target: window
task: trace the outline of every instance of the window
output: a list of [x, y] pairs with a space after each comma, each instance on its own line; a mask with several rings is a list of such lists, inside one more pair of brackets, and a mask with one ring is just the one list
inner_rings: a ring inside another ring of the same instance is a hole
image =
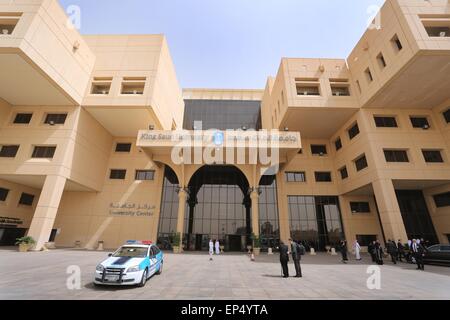
[[387, 162], [409, 162], [409, 159], [406, 150], [384, 150], [385, 157]]
[[410, 118], [413, 128], [429, 129], [430, 127], [430, 125], [428, 119], [425, 117], [417, 117], [411, 116]]
[[0, 157], [5, 158], [12, 158], [16, 157], [19, 147], [19, 145], [2, 145], [4, 146], [0, 146]]
[[9, 193], [9, 190], [4, 188], [0, 188], [0, 201], [6, 201], [7, 197]]
[[326, 145], [311, 145], [311, 151], [313, 155], [325, 155], [327, 154], [327, 150]]
[[319, 80], [316, 78], [297, 78], [296, 81], [297, 94], [299, 95], [308, 96], [319, 96], [321, 95], [320, 91], [320, 87]]
[[440, 150], [422, 150], [423, 155], [426, 163], [443, 163], [444, 161]]
[[349, 177], [348, 172], [346, 167], [345, 166], [339, 170], [341, 177], [342, 180], [344, 180], [348, 178]]
[[136, 180], [141, 181], [150, 180], [154, 180], [155, 171], [153, 170], [136, 170], [135, 179]]
[[378, 116], [374, 116], [375, 123], [377, 127], [383, 127], [394, 128], [398, 127], [397, 122], [395, 117], [388, 117]]
[[32, 117], [32, 113], [20, 113], [16, 114], [13, 124], [29, 124], [31, 121]]
[[32, 206], [34, 199], [35, 196], [27, 193], [22, 193], [19, 201], [19, 205], [21, 205]]
[[427, 32], [430, 37], [450, 37], [450, 27], [446, 26], [428, 26], [430, 27], [425, 27], [425, 28]]
[[446, 207], [450, 206], [450, 192], [445, 192], [447, 193], [438, 194], [433, 196], [436, 206], [436, 207], [440, 208], [442, 207]]
[[398, 52], [402, 50], [403, 48], [402, 44], [397, 35], [393, 35], [395, 36], [391, 39], [391, 42], [395, 50], [396, 51]]
[[342, 142], [340, 138], [339, 138], [335, 141], [335, 145], [336, 151], [340, 150], [342, 147]]
[[369, 246], [369, 245], [378, 239], [378, 236], [376, 235], [356, 235], [356, 238], [360, 246], [365, 247]]
[[372, 74], [370, 70], [370, 68], [368, 68], [365, 70], [365, 74], [367, 79], [369, 83], [373, 82], [373, 78]]
[[355, 123], [348, 131], [349, 136], [350, 140], [356, 137], [360, 132], [359, 127], [357, 123]]
[[370, 206], [368, 202], [350, 202], [350, 206], [352, 214], [353, 213], [370, 213]]
[[129, 153], [131, 150], [132, 143], [117, 143], [116, 145], [115, 152], [120, 152]]
[[32, 158], [49, 158], [49, 159], [53, 158], [56, 150], [56, 147], [54, 146], [35, 146], [32, 154]]
[[367, 160], [365, 154], [354, 161], [357, 171], [360, 171], [368, 167], [368, 165]]
[[449, 109], [444, 112], [443, 113], [444, 118], [446, 122], [446, 123], [450, 123], [450, 109]]
[[92, 84], [91, 90], [91, 94], [98, 95], [108, 95], [110, 92], [112, 82], [113, 78], [111, 77], [94, 77]]
[[122, 85], [121, 94], [128, 95], [143, 95], [144, 93], [145, 87], [146, 77], [124, 77], [123, 80]]
[[53, 125], [57, 124], [61, 125], [65, 123], [67, 117], [67, 113], [64, 113], [60, 114], [47, 114], [44, 123], [47, 124]]
[[349, 79], [330, 79], [330, 84], [333, 97], [334, 96], [350, 96], [350, 86], [348, 80]]
[[306, 176], [305, 172], [286, 172], [286, 178], [287, 182], [306, 182]]
[[124, 180], [126, 176], [126, 170], [122, 169], [111, 169], [110, 174], [110, 179], [117, 180]]
[[387, 65], [386, 61], [382, 53], [379, 53], [378, 57], [377, 55], [377, 60], [379, 65], [381, 69], [384, 69]]
[[421, 20], [424, 27], [429, 37], [440, 37], [444, 38], [446, 37], [450, 37], [450, 15], [436, 15], [420, 15]]
[[331, 176], [331, 172], [315, 172], [315, 178], [316, 182], [331, 182], [332, 180]]
[[22, 15], [22, 13], [7, 12], [0, 12], [0, 36], [3, 35], [11, 35], [13, 32], [19, 20]]

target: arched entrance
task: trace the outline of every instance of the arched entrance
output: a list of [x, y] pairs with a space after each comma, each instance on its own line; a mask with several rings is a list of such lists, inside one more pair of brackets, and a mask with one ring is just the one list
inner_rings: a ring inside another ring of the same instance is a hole
[[251, 201], [249, 193], [249, 184], [244, 174], [235, 166], [215, 165], [201, 167], [192, 177], [188, 185], [188, 191], [189, 197], [186, 205], [184, 246], [188, 250], [208, 250], [209, 239], [218, 239], [227, 251], [243, 251], [251, 242]]

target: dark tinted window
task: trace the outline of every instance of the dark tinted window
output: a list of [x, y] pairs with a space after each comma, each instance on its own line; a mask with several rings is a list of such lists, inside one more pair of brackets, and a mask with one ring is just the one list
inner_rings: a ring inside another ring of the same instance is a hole
[[311, 151], [313, 155], [318, 155], [323, 154], [323, 155], [327, 154], [327, 149], [325, 145], [311, 145]]
[[372, 243], [377, 240], [377, 235], [357, 235], [356, 237], [358, 242], [360, 246], [367, 246], [371, 243]]
[[443, 113], [444, 118], [448, 124], [449, 122], [450, 124], [450, 109], [449, 109]]
[[446, 192], [446, 193], [435, 195], [434, 198], [435, 203], [438, 208], [450, 206], [450, 192]]
[[113, 179], [124, 180], [126, 176], [126, 170], [120, 169], [112, 169], [110, 172], [110, 179]]
[[64, 114], [47, 114], [44, 124], [64, 124], [66, 120], [67, 116], [67, 113], [62, 113]]
[[7, 195], [8, 197], [9, 190], [4, 188], [0, 188], [0, 201], [6, 201]]
[[131, 143], [118, 143], [117, 142], [115, 151], [118, 152], [130, 152], [131, 150]]
[[395, 117], [374, 117], [375, 123], [377, 127], [398, 127], [397, 122]]
[[411, 123], [414, 128], [429, 128], [430, 126], [430, 125], [427, 118], [425, 117], [410, 117]]
[[353, 213], [370, 213], [370, 206], [368, 202], [351, 202], [350, 204], [352, 214]]
[[441, 151], [437, 150], [422, 150], [423, 155], [426, 162], [431, 163], [442, 163], [444, 162], [441, 154]]
[[341, 177], [343, 180], [348, 178], [348, 172], [346, 167], [344, 167], [339, 170]]
[[316, 182], [330, 182], [332, 181], [331, 174], [330, 172], [315, 172], [315, 176]]
[[357, 171], [359, 171], [363, 170], [363, 169], [368, 167], [368, 165], [367, 160], [365, 155], [355, 160], [355, 164]]
[[19, 147], [18, 145], [11, 145], [7, 146], [0, 146], [0, 157], [10, 158], [14, 158], [17, 154]]
[[357, 123], [354, 125], [348, 130], [349, 138], [352, 139], [358, 135], [360, 133], [358, 124]]
[[339, 138], [335, 141], [335, 145], [336, 151], [340, 150], [342, 147], [342, 142], [340, 138]]
[[32, 113], [19, 113], [17, 114], [16, 115], [14, 121], [15, 124], [29, 124], [32, 118]]
[[286, 172], [286, 176], [287, 182], [305, 182], [306, 180], [306, 176], [305, 172]]
[[409, 162], [408, 156], [406, 151], [404, 150], [384, 150], [385, 157], [387, 162]]
[[154, 180], [154, 177], [155, 171], [151, 170], [136, 170], [135, 180]]
[[19, 204], [23, 205], [32, 206], [34, 199], [35, 196], [30, 194], [24, 193], [23, 192], [20, 198], [19, 203]]
[[53, 147], [41, 146], [36, 146], [33, 151], [32, 156], [32, 158], [53, 158], [56, 150], [56, 147], [52, 146]]

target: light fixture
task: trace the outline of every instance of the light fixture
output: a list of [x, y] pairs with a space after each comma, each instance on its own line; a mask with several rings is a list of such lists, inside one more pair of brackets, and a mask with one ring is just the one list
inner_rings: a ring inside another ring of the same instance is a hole
[[155, 129], [154, 125], [149, 125], [149, 130], [152, 131]]
[[242, 126], [242, 130], [245, 131], [247, 131], [247, 127], [246, 126]]
[[288, 132], [289, 130], [288, 126], [287, 128], [286, 126], [284, 129], [285, 132]]
[[55, 124], [55, 122], [53, 121], [49, 121], [49, 125], [54, 126]]
[[320, 157], [323, 157], [324, 155], [323, 151], [322, 153], [321, 151], [319, 154]]
[[424, 124], [422, 128], [424, 129], [422, 130], [427, 130], [431, 127], [427, 124]]

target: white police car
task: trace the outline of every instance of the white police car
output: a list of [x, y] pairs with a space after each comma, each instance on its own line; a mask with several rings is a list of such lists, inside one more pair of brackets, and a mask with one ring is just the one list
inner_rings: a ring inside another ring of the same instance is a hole
[[155, 274], [161, 274], [163, 269], [163, 253], [157, 246], [148, 241], [136, 241], [128, 241], [126, 245], [121, 246], [115, 253], [109, 255], [109, 258], [100, 263], [96, 268], [94, 283], [96, 285], [133, 285], [144, 286], [149, 278]]

